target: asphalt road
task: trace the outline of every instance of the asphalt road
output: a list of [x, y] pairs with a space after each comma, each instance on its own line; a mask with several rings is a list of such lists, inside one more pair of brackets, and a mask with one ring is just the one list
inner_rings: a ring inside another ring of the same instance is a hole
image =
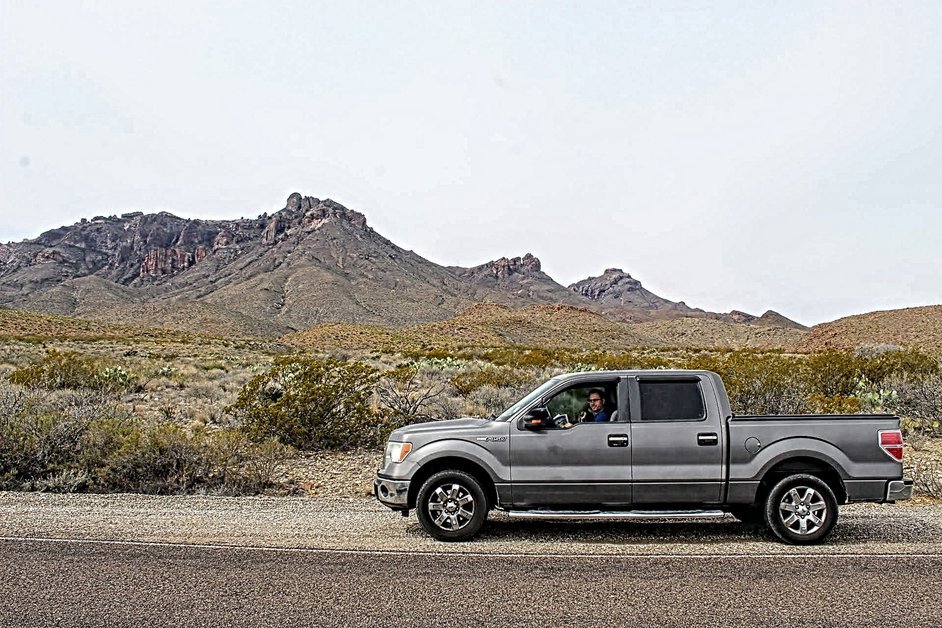
[[521, 625], [742, 626], [938, 626], [942, 618], [942, 556], [806, 557], [579, 557], [420, 555], [298, 550], [273, 550], [152, 545], [3, 541], [0, 545], [2, 571], [0, 623], [5, 626], [276, 626], [299, 625], [342, 626], [400, 625], [441, 626]]
[[59, 496], [0, 493], [0, 626], [365, 626], [616, 625], [639, 626], [941, 626], [942, 622], [942, 511], [939, 506], [866, 506], [845, 508], [830, 544], [800, 549], [779, 544], [761, 531], [732, 521], [643, 523], [545, 523], [493, 518], [478, 542], [458, 544], [439, 544], [423, 536], [413, 517], [402, 519], [365, 500], [162, 498], [135, 496]]

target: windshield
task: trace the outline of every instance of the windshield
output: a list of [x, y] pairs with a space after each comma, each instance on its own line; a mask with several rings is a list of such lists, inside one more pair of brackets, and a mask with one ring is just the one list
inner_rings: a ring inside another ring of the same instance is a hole
[[501, 414], [494, 419], [497, 421], [507, 421], [524, 407], [540, 397], [557, 383], [556, 377], [544, 383], [515, 403]]

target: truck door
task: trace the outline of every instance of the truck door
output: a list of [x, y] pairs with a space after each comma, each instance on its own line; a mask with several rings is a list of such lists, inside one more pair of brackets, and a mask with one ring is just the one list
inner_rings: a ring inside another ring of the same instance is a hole
[[[524, 427], [518, 418], [510, 431], [512, 498], [515, 508], [535, 507], [576, 508], [601, 507], [626, 507], [630, 502], [630, 457], [627, 397], [627, 380], [623, 378], [576, 383], [556, 392], [534, 405], [545, 407], [551, 417], [566, 417], [572, 426], [531, 430]], [[607, 420], [599, 422], [578, 421], [583, 411], [590, 418], [588, 400], [600, 395], [605, 398]]]
[[720, 418], [715, 403], [706, 402], [704, 386], [710, 387], [710, 382], [704, 384], [698, 376], [645, 375], [629, 378], [628, 385], [632, 400], [632, 418], [630, 429], [632, 472], [632, 501], [634, 505], [654, 504], [687, 505], [693, 506], [721, 503], [723, 483], [723, 437]]

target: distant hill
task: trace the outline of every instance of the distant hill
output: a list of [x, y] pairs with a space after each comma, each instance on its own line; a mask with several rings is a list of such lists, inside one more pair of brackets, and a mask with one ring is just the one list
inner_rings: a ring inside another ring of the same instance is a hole
[[514, 308], [492, 303], [475, 305], [451, 319], [398, 329], [362, 325], [324, 324], [282, 338], [286, 343], [317, 350], [366, 350], [382, 348], [388, 350], [443, 349], [498, 347], [533, 347], [612, 350], [647, 347], [696, 348], [750, 348], [774, 350], [791, 348], [804, 334], [800, 330], [734, 323], [703, 319], [679, 319], [638, 324], [619, 322], [585, 308], [560, 305], [539, 305]]
[[184, 343], [192, 340], [198, 335], [159, 328], [142, 328], [134, 326], [117, 325], [86, 319], [12, 310], [0, 309], [0, 339], [36, 341], [55, 340], [96, 341], [106, 340], [143, 342], [151, 340], [160, 341], [171, 341]]
[[[288, 197], [285, 207], [273, 213], [231, 220], [189, 220], [164, 212], [153, 214], [133, 212], [115, 216], [98, 216], [43, 233], [35, 239], [0, 246], [0, 308], [84, 317], [114, 323], [232, 335], [275, 337], [328, 322], [397, 329], [452, 319], [478, 303], [509, 305], [512, 311], [534, 305], [567, 306], [598, 314], [596, 327], [608, 325], [607, 321], [640, 322], [691, 317], [799, 328], [797, 324], [771, 312], [759, 318], [743, 313], [715, 314], [671, 302], [645, 290], [639, 281], [617, 269], [609, 269], [601, 276], [564, 287], [542, 272], [540, 261], [534, 255], [499, 259], [470, 268], [440, 266], [392, 243], [367, 225], [366, 217], [335, 202], [293, 194]], [[564, 320], [567, 310], [552, 310], [554, 316]], [[508, 325], [516, 324], [509, 313]]]
[[893, 345], [915, 347], [926, 350], [942, 351], [942, 305], [929, 306], [874, 312], [846, 317], [827, 323], [817, 325], [796, 345], [799, 350], [808, 351], [818, 351], [830, 349], [853, 349], [864, 346]]
[[771, 310], [759, 317], [743, 312], [735, 310], [728, 313], [716, 313], [690, 307], [684, 302], [673, 302], [658, 296], [645, 289], [639, 281], [619, 268], [608, 268], [600, 277], [590, 277], [570, 285], [569, 289], [599, 305], [601, 310], [616, 320], [628, 322], [642, 322], [697, 318], [709, 319], [732, 323], [745, 323], [762, 326], [780, 327], [803, 330], [808, 328]]

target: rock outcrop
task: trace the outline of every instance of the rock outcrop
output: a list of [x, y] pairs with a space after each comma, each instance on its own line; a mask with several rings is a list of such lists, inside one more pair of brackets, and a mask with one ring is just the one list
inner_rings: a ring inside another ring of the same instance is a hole
[[468, 276], [491, 276], [497, 279], [509, 279], [512, 275], [525, 276], [530, 276], [541, 271], [541, 264], [540, 260], [528, 252], [522, 257], [509, 258], [505, 257], [468, 269]]
[[610, 307], [628, 306], [655, 310], [659, 309], [690, 310], [683, 304], [669, 301], [654, 294], [644, 288], [641, 282], [619, 268], [608, 268], [600, 277], [591, 277], [569, 285], [570, 290], [603, 306]]

